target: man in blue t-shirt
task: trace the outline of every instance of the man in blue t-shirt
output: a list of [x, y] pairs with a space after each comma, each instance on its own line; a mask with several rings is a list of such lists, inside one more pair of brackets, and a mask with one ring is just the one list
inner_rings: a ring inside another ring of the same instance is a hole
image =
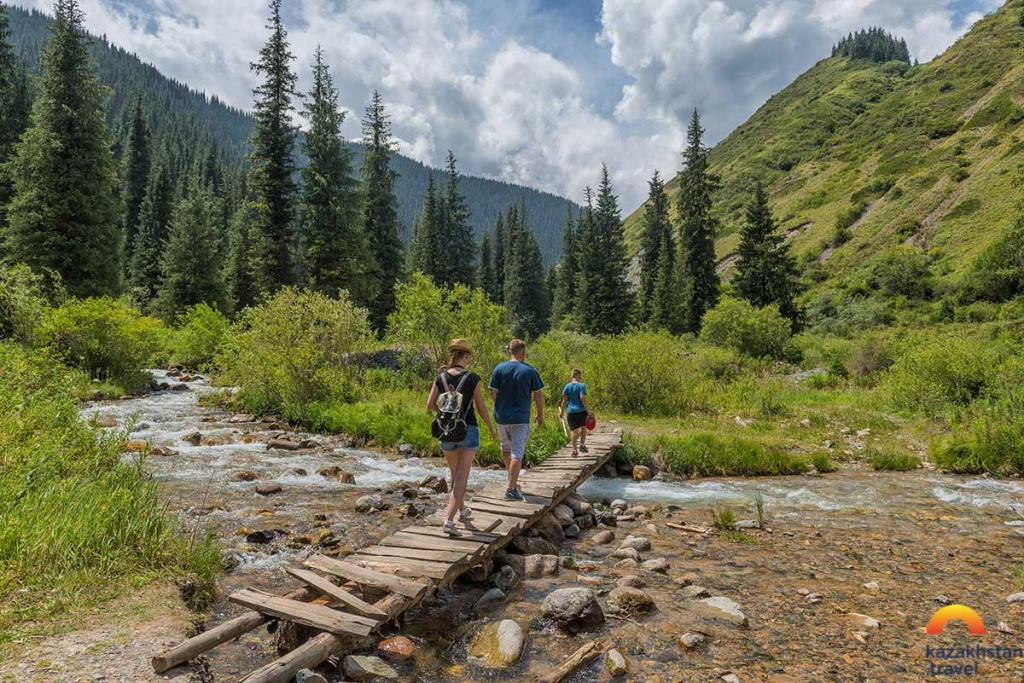
[[509, 360], [495, 367], [489, 384], [490, 394], [494, 404], [494, 416], [498, 426], [503, 461], [508, 471], [508, 486], [504, 498], [511, 500], [524, 500], [517, 487], [517, 482], [525, 454], [525, 449], [530, 431], [531, 400], [537, 400], [536, 424], [543, 427], [543, 383], [538, 372], [525, 362], [526, 346], [523, 341], [516, 339], [508, 344]]

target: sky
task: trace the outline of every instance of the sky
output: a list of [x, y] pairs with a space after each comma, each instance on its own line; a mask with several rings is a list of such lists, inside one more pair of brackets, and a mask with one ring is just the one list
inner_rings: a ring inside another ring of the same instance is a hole
[[[359, 120], [373, 89], [381, 91], [403, 154], [439, 167], [450, 148], [463, 172], [523, 184], [581, 201], [584, 187], [596, 185], [604, 162], [625, 213], [642, 203], [651, 174], [657, 169], [668, 178], [677, 173], [686, 124], [694, 107], [702, 113], [710, 145], [724, 137], [776, 92], [829, 53], [837, 39], [849, 32], [877, 24], [907, 39], [912, 55], [924, 62], [940, 53], [1002, 0], [282, 0], [301, 90], [309, 85], [313, 50], [322, 45], [348, 116], [342, 132], [350, 139], [359, 138]], [[171, 77], [243, 109], [251, 109], [254, 78], [249, 67], [266, 38], [266, 3], [255, 0], [81, 0], [88, 29], [139, 55]], [[49, 12], [52, 0], [21, 0], [21, 4]]]

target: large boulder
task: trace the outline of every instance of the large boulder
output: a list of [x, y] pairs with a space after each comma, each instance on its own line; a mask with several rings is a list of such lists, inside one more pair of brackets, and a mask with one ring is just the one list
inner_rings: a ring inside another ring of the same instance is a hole
[[513, 545], [521, 552], [526, 555], [540, 554], [543, 555], [558, 555], [558, 549], [553, 543], [539, 536], [519, 536], [515, 540]]
[[[520, 579], [516, 572], [511, 566], [506, 565], [493, 575], [492, 580], [493, 585], [507, 594], [517, 586]], [[524, 565], [524, 574], [525, 572], [525, 563]]]
[[554, 508], [552, 513], [556, 520], [563, 526], [567, 526], [575, 522], [575, 514], [571, 507], [564, 504], [560, 504]]
[[561, 523], [549, 514], [541, 518], [533, 528], [536, 533], [557, 546], [562, 545], [566, 539], [566, 534]]
[[599, 544], [607, 544], [615, 540], [615, 533], [610, 530], [604, 530], [595, 534], [592, 538], [593, 542]]
[[356, 502], [356, 510], [359, 512], [381, 511], [384, 507], [384, 501], [380, 496], [372, 495], [367, 495], [359, 498]]
[[642, 562], [641, 567], [645, 570], [664, 574], [667, 573], [670, 567], [669, 562], [663, 558], [654, 558], [649, 560]]
[[495, 668], [505, 668], [517, 662], [521, 656], [526, 644], [527, 632], [515, 621], [506, 619], [499, 622], [493, 622], [486, 625], [474, 639], [469, 648], [469, 655], [481, 661], [484, 666]]
[[345, 676], [355, 681], [371, 681], [378, 678], [391, 680], [398, 679], [398, 673], [389, 665], [378, 657], [370, 656], [349, 655], [344, 658], [342, 666]]
[[644, 537], [627, 536], [627, 538], [620, 544], [620, 548], [632, 548], [639, 552], [646, 552], [650, 550], [652, 546], [651, 542], [648, 538]]
[[605, 616], [594, 592], [588, 588], [574, 587], [555, 590], [546, 597], [542, 604], [542, 612], [544, 616], [553, 620], [558, 627], [570, 633], [576, 633], [592, 629], [601, 625], [605, 622]]
[[655, 609], [655, 602], [648, 594], [639, 588], [627, 586], [618, 586], [609, 593], [607, 599], [610, 612], [625, 614], [642, 614]]
[[639, 552], [632, 548], [624, 547], [618, 549], [611, 554], [611, 557], [615, 559], [630, 559], [638, 563], [642, 561], [642, 558]]
[[538, 578], [544, 576], [552, 576], [558, 574], [560, 565], [558, 555], [530, 555], [525, 557], [525, 578]]
[[748, 620], [740, 605], [734, 601], [728, 598], [719, 596], [702, 599], [700, 602], [713, 610], [719, 616], [737, 625], [746, 627], [748, 624]]

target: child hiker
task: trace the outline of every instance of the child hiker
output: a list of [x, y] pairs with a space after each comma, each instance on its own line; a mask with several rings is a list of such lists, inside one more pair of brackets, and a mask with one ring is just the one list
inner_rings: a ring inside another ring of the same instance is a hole
[[571, 381], [564, 386], [562, 394], [562, 400], [559, 410], [560, 417], [564, 417], [568, 423], [568, 427], [571, 432], [572, 449], [572, 456], [577, 457], [579, 452], [587, 453], [586, 441], [588, 416], [592, 414], [589, 408], [586, 395], [586, 386], [581, 380], [581, 371], [578, 367], [571, 370]]

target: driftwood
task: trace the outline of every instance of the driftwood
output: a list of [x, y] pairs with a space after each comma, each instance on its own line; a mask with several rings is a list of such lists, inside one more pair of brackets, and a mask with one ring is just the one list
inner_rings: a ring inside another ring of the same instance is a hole
[[665, 522], [665, 525], [671, 528], [687, 532], [703, 534], [708, 532], [711, 530], [706, 527], [702, 527], [686, 524], [681, 524], [670, 522]]
[[537, 679], [537, 683], [561, 683], [575, 674], [575, 673], [601, 655], [605, 649], [605, 644], [594, 641], [590, 641], [567, 658], [553, 671]]

